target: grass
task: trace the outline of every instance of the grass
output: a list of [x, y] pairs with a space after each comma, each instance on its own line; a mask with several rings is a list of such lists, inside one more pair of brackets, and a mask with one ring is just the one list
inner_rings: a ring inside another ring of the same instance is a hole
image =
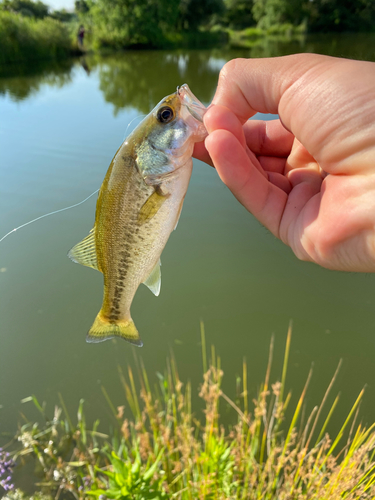
[[[311, 371], [294, 409], [290, 409], [291, 393], [285, 388], [291, 339], [291, 328], [288, 333], [280, 382], [270, 383], [274, 344], [272, 339], [265, 377], [256, 400], [250, 401], [248, 395], [247, 366], [243, 361], [240, 400], [235, 401], [221, 390], [223, 375], [220, 360], [213, 347], [208, 361], [204, 330], [202, 326], [203, 378], [199, 393], [204, 405], [204, 417], [195, 414], [192, 407], [192, 386], [180, 380], [175, 360], [171, 356], [164, 375], [158, 374], [158, 383], [152, 388], [145, 368], [140, 362], [136, 374], [129, 368], [126, 376], [119, 368], [119, 374], [131, 418], [124, 418], [124, 407], [115, 408], [103, 387], [103, 393], [118, 424], [111, 436], [98, 432], [99, 422], [95, 422], [92, 429], [87, 429], [82, 400], [79, 406], [77, 420], [74, 424], [60, 395], [61, 408], [56, 408], [53, 417], [48, 417], [45, 408], [33, 397], [26, 399], [33, 402], [43, 417], [43, 424], [27, 422], [21, 426], [15, 440], [8, 446], [18, 464], [30, 458], [38, 465], [41, 479], [38, 484], [40, 491], [56, 499], [60, 498], [166, 499], [324, 500], [362, 500], [375, 498], [375, 424], [367, 428], [358, 422], [359, 405], [363, 395], [361, 391], [337, 434], [329, 437], [326, 430], [338, 401], [337, 396], [331, 406], [327, 405], [339, 367], [333, 377], [320, 404], [303, 419]], [[231, 425], [224, 425], [219, 414], [229, 407], [232, 412]], [[18, 489], [4, 497], [9, 500], [25, 498]], [[38, 500], [43, 493], [38, 493], [33, 499]]]
[[39, 20], [23, 16], [19, 14], [0, 10], [0, 66], [12, 62], [27, 62], [38, 59], [57, 59], [66, 57], [77, 51], [77, 47], [74, 47], [74, 43], [68, 25], [49, 17]]

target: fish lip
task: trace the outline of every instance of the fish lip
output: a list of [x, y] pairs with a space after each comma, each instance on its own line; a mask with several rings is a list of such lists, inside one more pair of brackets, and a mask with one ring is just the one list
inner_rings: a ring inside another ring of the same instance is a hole
[[181, 87], [177, 87], [176, 93], [180, 98], [181, 104], [185, 106], [193, 117], [200, 122], [203, 123], [203, 117], [206, 111], [206, 107], [201, 103], [191, 91], [187, 84], [183, 84]]
[[203, 117], [206, 110], [205, 108], [201, 108], [190, 106], [186, 105], [188, 106], [186, 106], [191, 115], [200, 122], [203, 123]]

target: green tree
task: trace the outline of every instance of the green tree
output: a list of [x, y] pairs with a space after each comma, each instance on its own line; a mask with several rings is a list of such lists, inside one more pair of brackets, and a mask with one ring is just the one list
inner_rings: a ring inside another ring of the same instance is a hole
[[159, 47], [164, 45], [173, 39], [175, 35], [183, 31], [195, 32], [200, 26], [208, 26], [218, 20], [225, 10], [223, 0], [83, 0], [76, 0], [76, 12], [83, 23], [92, 26], [94, 41], [98, 46], [106, 46], [116, 48], [122, 48], [132, 46]]
[[157, 46], [161, 43], [165, 31], [176, 24], [178, 13], [178, 6], [179, 0], [92, 0], [90, 6], [90, 12], [93, 21], [95, 33], [95, 37], [99, 45], [110, 46], [119, 48], [129, 46], [139, 45], [150, 46]]
[[77, 14], [84, 14], [88, 12], [89, 12], [89, 7], [88, 3], [84, 0], [75, 0], [74, 5], [75, 3], [75, 10]]
[[375, 29], [375, 4], [374, 0], [313, 0], [308, 3], [309, 27], [311, 31], [374, 31]]
[[268, 29], [275, 25], [279, 25], [286, 22], [287, 18], [288, 4], [287, 0], [254, 0], [252, 12], [258, 27], [262, 29]]
[[33, 17], [37, 19], [42, 19], [48, 15], [49, 7], [40, 0], [35, 1], [31, 0], [3, 0], [0, 4], [1, 10], [7, 10], [7, 11], [20, 13], [21, 15], [29, 17]]
[[220, 18], [224, 14], [225, 8], [223, 0], [181, 0], [179, 3], [179, 14], [178, 25], [179, 29], [195, 31], [200, 26], [209, 24], [213, 20], [214, 22]]
[[69, 12], [65, 9], [61, 9], [63, 10], [54, 10], [50, 15], [52, 18], [62, 22], [69, 22], [73, 20], [76, 16], [74, 13], [70, 12]]
[[253, 26], [255, 23], [252, 10], [253, 8], [253, 0], [225, 0], [225, 13], [223, 17], [225, 24], [234, 29], [243, 29], [247, 27]]

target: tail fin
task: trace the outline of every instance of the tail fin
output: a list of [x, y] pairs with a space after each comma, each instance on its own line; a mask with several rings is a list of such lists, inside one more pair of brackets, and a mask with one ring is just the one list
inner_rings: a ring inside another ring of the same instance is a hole
[[89, 343], [96, 343], [119, 337], [137, 346], [141, 347], [143, 343], [132, 319], [118, 321], [115, 323], [110, 322], [102, 316], [100, 311], [86, 337], [86, 341]]

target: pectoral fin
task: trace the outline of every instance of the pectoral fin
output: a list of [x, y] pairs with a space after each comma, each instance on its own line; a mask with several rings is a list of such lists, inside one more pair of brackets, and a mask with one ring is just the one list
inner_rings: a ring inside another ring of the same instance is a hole
[[138, 223], [142, 224], [154, 217], [159, 210], [163, 204], [168, 198], [170, 196], [169, 193], [165, 194], [158, 188], [147, 200], [142, 207], [139, 213], [138, 218]]
[[161, 276], [160, 267], [161, 265], [160, 258], [157, 263], [154, 267], [147, 279], [143, 283], [153, 292], [155, 296], [158, 296], [160, 292], [161, 284]]
[[98, 270], [97, 258], [96, 254], [95, 235], [95, 227], [90, 231], [89, 235], [76, 245], [69, 251], [68, 256], [73, 262]]

